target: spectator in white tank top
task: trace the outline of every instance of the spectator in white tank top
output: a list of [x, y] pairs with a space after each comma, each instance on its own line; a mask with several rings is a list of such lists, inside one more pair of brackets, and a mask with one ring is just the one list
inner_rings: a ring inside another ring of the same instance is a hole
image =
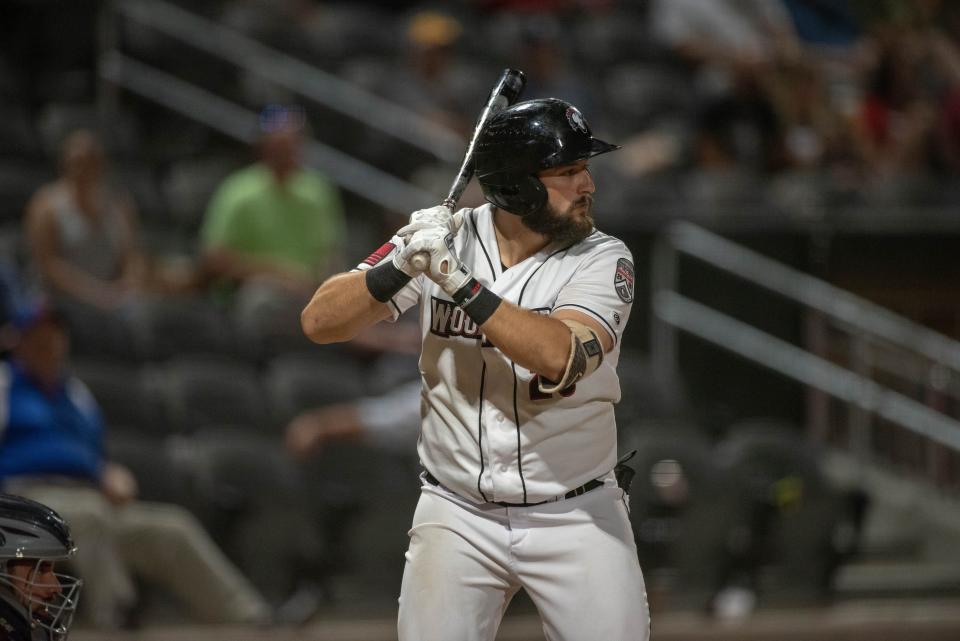
[[101, 144], [93, 133], [81, 129], [69, 135], [63, 145], [61, 155], [61, 178], [40, 188], [28, 204], [25, 223], [33, 260], [43, 285], [58, 298], [65, 298], [105, 311], [117, 310], [144, 289], [146, 281], [146, 261], [139, 248], [139, 234], [136, 209], [128, 195], [110, 187], [105, 176], [105, 158]]

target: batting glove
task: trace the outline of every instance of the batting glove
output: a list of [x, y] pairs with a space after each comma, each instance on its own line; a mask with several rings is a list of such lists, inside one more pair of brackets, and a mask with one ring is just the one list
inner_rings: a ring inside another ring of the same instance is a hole
[[463, 222], [463, 217], [459, 215], [453, 215], [448, 208], [442, 205], [413, 212], [407, 225], [398, 230], [397, 234], [408, 238], [418, 231], [433, 228], [440, 228], [456, 234]]
[[392, 255], [393, 266], [411, 278], [417, 277], [422, 271], [418, 270], [410, 263], [409, 258], [414, 255], [411, 253], [405, 253], [410, 237], [398, 233], [392, 238], [390, 242], [397, 246]]
[[402, 260], [409, 262], [412, 257], [421, 252], [429, 253], [429, 267], [425, 273], [447, 293], [450, 297], [471, 279], [472, 273], [470, 269], [459, 260], [454, 247], [454, 232], [440, 227], [432, 227], [415, 232], [400, 253]]

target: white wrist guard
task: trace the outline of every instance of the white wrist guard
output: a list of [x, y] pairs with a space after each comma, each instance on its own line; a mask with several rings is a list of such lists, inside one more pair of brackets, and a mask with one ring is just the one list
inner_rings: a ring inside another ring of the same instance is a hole
[[582, 323], [562, 318], [563, 323], [571, 329], [571, 347], [565, 370], [559, 382], [550, 381], [541, 376], [538, 385], [541, 392], [549, 394], [560, 391], [569, 387], [596, 370], [602, 362], [604, 354], [602, 345], [595, 331]]

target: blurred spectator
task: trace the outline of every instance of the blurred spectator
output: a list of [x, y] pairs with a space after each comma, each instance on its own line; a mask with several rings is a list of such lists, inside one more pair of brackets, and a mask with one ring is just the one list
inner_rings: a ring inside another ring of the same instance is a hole
[[865, 93], [856, 124], [856, 140], [867, 168], [874, 176], [885, 177], [901, 173], [916, 174], [929, 168], [932, 137], [936, 120], [936, 106], [925, 92], [921, 76], [927, 46], [916, 37], [920, 34], [903, 33], [882, 41], [876, 63], [866, 77]]
[[846, 123], [840, 113], [832, 107], [821, 70], [813, 64], [800, 63], [786, 66], [771, 87], [771, 96], [783, 130], [783, 162], [786, 167], [797, 169], [815, 169], [824, 165], [842, 154], [843, 143], [848, 142], [845, 137]]
[[779, 118], [769, 100], [752, 76], [743, 75], [735, 93], [718, 96], [703, 103], [697, 116], [692, 151], [693, 166], [686, 176], [684, 188], [691, 211], [698, 216], [724, 215], [728, 212], [742, 213], [744, 207], [758, 203], [762, 195], [759, 182], [760, 176], [776, 170], [780, 166], [782, 154], [781, 132]]
[[704, 101], [698, 119], [699, 146], [697, 150], [699, 164], [705, 168], [718, 167], [726, 162], [735, 163], [748, 170], [761, 173], [778, 169], [782, 163], [782, 135], [780, 117], [766, 91], [755, 77], [744, 75], [740, 76], [731, 94]]
[[13, 327], [13, 321], [18, 299], [20, 292], [20, 283], [12, 266], [0, 262], [0, 358], [7, 356], [15, 341], [15, 331]]
[[421, 421], [420, 412], [421, 384], [420, 379], [400, 385], [384, 395], [361, 398], [355, 402], [331, 405], [303, 412], [293, 419], [286, 428], [285, 440], [288, 451], [298, 459], [304, 459], [318, 455], [328, 443], [342, 441], [364, 441], [395, 451], [411, 449], [415, 444]]
[[57, 300], [69, 300], [104, 311], [115, 311], [144, 290], [146, 283], [146, 261], [139, 247], [139, 231], [135, 206], [129, 195], [111, 187], [106, 180], [106, 166], [103, 148], [96, 135], [81, 129], [69, 135], [62, 146], [60, 179], [39, 189], [28, 204], [26, 216], [26, 231], [35, 264], [43, 283]]
[[422, 11], [413, 15], [409, 21], [405, 33], [407, 52], [388, 79], [383, 91], [387, 97], [419, 113], [440, 125], [456, 131], [466, 137], [471, 133], [477, 110], [482, 106], [483, 90], [477, 83], [483, 81], [463, 68], [455, 53], [464, 27], [452, 16], [434, 11]]
[[859, 21], [850, 0], [783, 0], [783, 4], [789, 12], [798, 38], [806, 44], [827, 49], [846, 50], [857, 43], [861, 34]]
[[960, 8], [954, 3], [932, 0], [913, 7], [915, 13], [919, 14], [915, 20], [917, 24], [912, 34], [903, 34], [902, 38], [910, 40], [914, 48], [920, 50], [917, 55], [918, 60], [913, 70], [913, 82], [926, 93], [931, 108], [937, 111], [931, 136], [934, 140], [934, 149], [938, 163], [937, 169], [943, 169], [953, 174], [960, 172]]
[[588, 90], [584, 79], [573, 73], [568, 66], [567, 51], [563, 46], [561, 25], [557, 19], [549, 15], [536, 15], [522, 19], [519, 36], [518, 58], [520, 62], [519, 69], [523, 70], [527, 78], [523, 99], [563, 96], [573, 104], [577, 105], [586, 112], [593, 113], [597, 111], [594, 93]]
[[587, 5], [592, 4], [601, 5], [610, 3], [606, 0], [581, 0], [577, 2], [570, 2], [570, 0], [476, 0], [480, 8], [491, 12], [501, 10], [548, 13], [549, 12], [557, 13], [572, 8], [572, 5], [579, 4]]
[[18, 311], [15, 324], [20, 334], [10, 362], [0, 364], [0, 402], [6, 409], [0, 424], [0, 476], [6, 489], [52, 506], [70, 522], [80, 549], [75, 559], [77, 571], [86, 580], [85, 609], [96, 625], [116, 627], [135, 604], [135, 593], [131, 575], [162, 585], [181, 599], [200, 620], [226, 622], [262, 622], [268, 617], [268, 606], [235, 567], [227, 560], [192, 515], [177, 505], [136, 502], [137, 484], [129, 469], [104, 459], [102, 418], [93, 397], [81, 381], [67, 374], [69, 338], [59, 314], [44, 305]]
[[788, 13], [781, 0], [714, 0], [708, 3], [697, 0], [657, 0], [651, 4], [650, 17], [652, 32], [670, 51], [695, 67], [712, 73], [705, 81], [717, 84], [721, 90], [727, 81], [726, 74], [732, 71], [753, 72], [780, 59], [797, 59], [800, 53], [797, 38]]
[[302, 165], [302, 153], [305, 119], [301, 108], [268, 107], [261, 116], [261, 127], [264, 133], [260, 143], [261, 161], [230, 175], [214, 194], [207, 211], [202, 230], [206, 266], [212, 276], [238, 284], [261, 280], [296, 294], [311, 293], [318, 283], [339, 266], [340, 254], [345, 235], [343, 209], [338, 191], [323, 175]]
[[227, 177], [211, 199], [202, 228], [203, 262], [207, 275], [214, 280], [216, 295], [234, 294], [235, 318], [241, 333], [255, 339], [256, 328], [273, 323], [296, 330], [299, 310], [324, 278], [340, 268], [341, 254], [346, 232], [342, 202], [338, 190], [320, 173], [302, 165], [302, 150], [304, 142], [305, 114], [300, 107], [269, 106], [261, 114], [260, 161]]
[[850, 0], [783, 0], [783, 4], [789, 13], [798, 38], [805, 44], [825, 51], [848, 51], [857, 44], [861, 35], [860, 22]]

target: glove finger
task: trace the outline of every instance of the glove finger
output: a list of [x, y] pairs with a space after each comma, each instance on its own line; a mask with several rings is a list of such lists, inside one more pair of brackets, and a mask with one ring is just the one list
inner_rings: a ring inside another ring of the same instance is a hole
[[430, 252], [436, 243], [434, 236], [425, 236], [418, 233], [406, 241], [401, 255], [406, 261], [415, 254], [424, 251]]
[[450, 219], [451, 215], [450, 211], [442, 206], [417, 211], [412, 214], [409, 219], [410, 222], [431, 221], [440, 224], [445, 224]]
[[411, 214], [411, 219], [422, 216], [428, 216], [449, 217], [452, 213], [448, 208], [443, 205], [439, 205], [415, 211]]
[[437, 224], [426, 221], [415, 221], [417, 222], [412, 222], [399, 229], [396, 233], [398, 236], [409, 237], [417, 232], [437, 227]]
[[431, 227], [440, 227], [447, 229], [449, 226], [450, 217], [441, 218], [433, 216], [435, 217], [427, 217], [411, 220], [411, 225], [418, 225], [422, 228]]

